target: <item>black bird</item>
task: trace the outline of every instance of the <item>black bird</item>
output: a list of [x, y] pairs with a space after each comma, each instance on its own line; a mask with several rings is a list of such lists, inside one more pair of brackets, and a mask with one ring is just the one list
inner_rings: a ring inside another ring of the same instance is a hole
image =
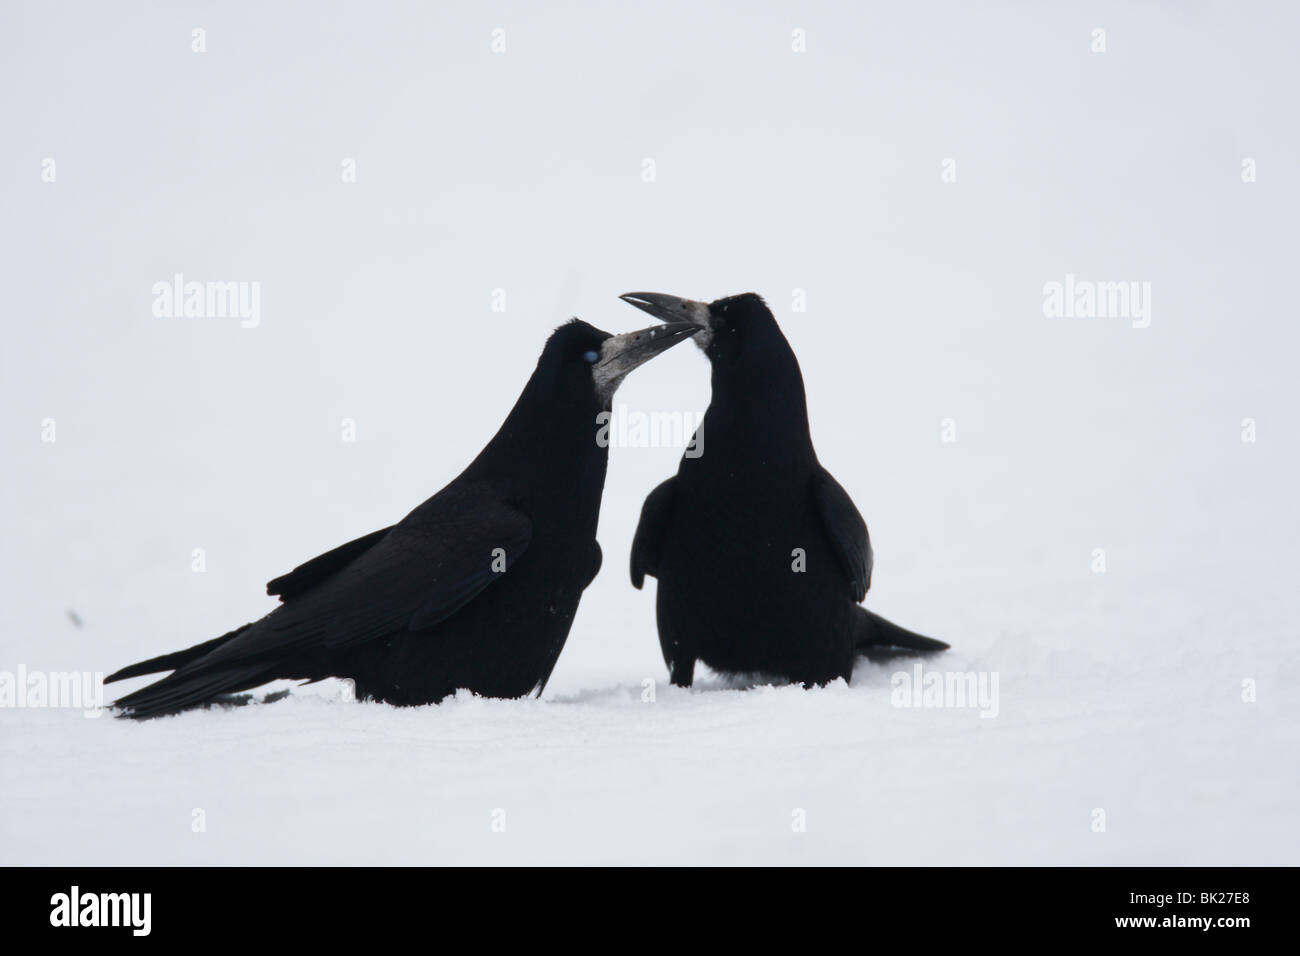
[[639, 590], [647, 574], [658, 578], [657, 619], [661, 646], [674, 685], [690, 686], [697, 659], [718, 672], [761, 675], [809, 685], [850, 677], [856, 653], [879, 647], [927, 652], [946, 649], [948, 644], [904, 630], [860, 606], [869, 588], [873, 558], [867, 527], [847, 493], [817, 459], [810, 436], [803, 379], [795, 356], [765, 302], [753, 292], [703, 303], [655, 293], [628, 293], [623, 300], [671, 324], [693, 320], [702, 330], [694, 337], [711, 361], [712, 399], [691, 449], [683, 456], [677, 475], [660, 484], [645, 500], [631, 552], [631, 581]]
[[495, 437], [457, 478], [399, 522], [314, 558], [266, 585], [283, 602], [265, 617], [205, 643], [124, 668], [105, 681], [170, 670], [174, 673], [115, 702], [125, 717], [144, 718], [204, 704], [276, 679], [351, 678], [358, 696], [407, 706], [435, 702], [463, 687], [490, 697], [519, 697], [544, 687], [563, 647], [582, 594], [601, 566], [601, 552], [595, 537], [608, 457], [607, 443], [597, 442], [598, 414], [609, 409], [615, 389], [632, 369], [699, 330], [685, 321], [613, 336], [575, 318], [552, 333], [527, 384]]

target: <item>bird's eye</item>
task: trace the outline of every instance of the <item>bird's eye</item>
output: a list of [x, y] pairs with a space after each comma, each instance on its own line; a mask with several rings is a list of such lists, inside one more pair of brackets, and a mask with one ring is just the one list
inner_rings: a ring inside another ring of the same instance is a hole
[[593, 350], [590, 350], [584, 353], [583, 357], [586, 362], [594, 364], [599, 359], [599, 353]]

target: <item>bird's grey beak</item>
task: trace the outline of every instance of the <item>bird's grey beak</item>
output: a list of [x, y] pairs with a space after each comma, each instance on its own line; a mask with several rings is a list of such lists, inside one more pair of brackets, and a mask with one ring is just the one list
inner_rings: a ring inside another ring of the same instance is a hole
[[686, 340], [699, 331], [699, 326], [689, 321], [670, 321], [662, 326], [655, 326], [612, 336], [602, 343], [599, 357], [592, 367], [592, 373], [598, 395], [607, 404], [624, 377], [634, 369], [675, 345]]
[[621, 295], [622, 300], [665, 322], [693, 322], [697, 327], [706, 329], [710, 327], [708, 304], [665, 294], [644, 292], [634, 292]]

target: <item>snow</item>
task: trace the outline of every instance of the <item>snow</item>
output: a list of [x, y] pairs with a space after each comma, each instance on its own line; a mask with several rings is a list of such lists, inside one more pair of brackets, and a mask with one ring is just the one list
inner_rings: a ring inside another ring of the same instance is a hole
[[[0, 16], [2, 261], [0, 557], [0, 672], [103, 671], [210, 637], [270, 609], [263, 582], [329, 547], [392, 522], [455, 475], [497, 428], [553, 326], [573, 313], [614, 332], [643, 322], [617, 295], [640, 289], [707, 298], [753, 289], [767, 296], [802, 362], [818, 453], [868, 518], [877, 560], [869, 607], [954, 646], [925, 668], [997, 677], [997, 709], [894, 707], [893, 676], [914, 663], [861, 664], [849, 687], [752, 689], [705, 675], [690, 692], [668, 687], [654, 631], [653, 588], [632, 590], [625, 563], [641, 500], [677, 463], [676, 448], [614, 448], [601, 519], [603, 566], [542, 700], [458, 699], [410, 710], [348, 701], [339, 683], [295, 689], [289, 700], [133, 724], [54, 707], [0, 709], [0, 864], [381, 863], [872, 863], [1293, 864], [1297, 863], [1297, 480], [1300, 469], [1294, 292], [1298, 203], [1293, 6], [1138, 8], [1125, 4], [860, 9], [665, 3], [636, 14], [601, 7], [353, 5], [5, 9]], [[699, 413], [709, 402], [705, 359], [683, 346], [634, 373], [617, 396], [630, 410]], [[260, 322], [154, 316], [152, 287], [179, 272], [195, 280], [261, 282]], [[1045, 316], [1044, 284], [1150, 281], [1150, 320]], [[191, 29], [207, 30], [207, 53], [191, 53]], [[807, 29], [807, 53], [791, 52], [792, 29]], [[1106, 29], [1107, 52], [1090, 52], [1095, 27]]]

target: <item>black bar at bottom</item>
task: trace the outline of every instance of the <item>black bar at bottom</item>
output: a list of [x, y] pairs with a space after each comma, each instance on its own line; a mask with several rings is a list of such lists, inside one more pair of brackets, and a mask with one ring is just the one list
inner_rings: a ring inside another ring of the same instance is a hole
[[466, 870], [290, 868], [37, 868], [8, 870], [10, 888], [0, 905], [6, 931], [60, 935], [194, 941], [265, 941], [264, 928], [282, 931], [297, 944], [339, 941], [338, 933], [382, 931], [383, 935], [456, 931], [485, 933], [496, 943], [513, 930], [535, 943], [550, 933], [569, 934], [584, 927], [625, 923], [629, 934], [668, 932], [669, 908], [686, 908], [729, 936], [784, 923], [806, 940], [821, 931], [849, 929], [857, 920], [874, 941], [882, 933], [917, 939], [1038, 939], [1052, 935], [1182, 941], [1200, 937], [1230, 944], [1257, 929], [1280, 929], [1286, 922], [1280, 910], [1295, 873], [1288, 869], [1201, 868], [873, 869], [775, 873], [756, 870], [623, 870], [603, 875], [572, 868], [554, 876], [531, 870]]

